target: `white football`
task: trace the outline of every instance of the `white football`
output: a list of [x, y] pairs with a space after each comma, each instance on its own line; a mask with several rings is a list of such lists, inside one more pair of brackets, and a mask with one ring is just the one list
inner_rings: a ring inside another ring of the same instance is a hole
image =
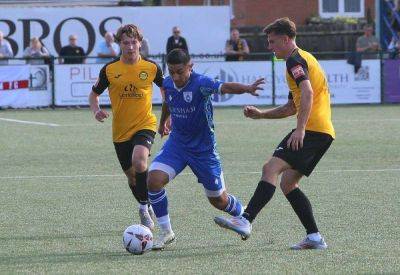
[[132, 225], [127, 228], [126, 229], [123, 234], [123, 244], [126, 250], [131, 253], [137, 255], [143, 254], [143, 253], [152, 249], [153, 243], [153, 236], [151, 230], [145, 226], [140, 224], [135, 224], [137, 225]]

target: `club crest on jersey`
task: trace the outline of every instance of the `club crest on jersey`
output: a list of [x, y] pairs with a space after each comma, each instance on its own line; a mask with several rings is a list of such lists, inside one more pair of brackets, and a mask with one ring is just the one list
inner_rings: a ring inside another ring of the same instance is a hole
[[291, 68], [291, 72], [292, 72], [294, 78], [296, 79], [300, 77], [305, 75], [305, 73], [301, 65], [296, 65], [295, 67]]
[[193, 100], [192, 99], [193, 94], [192, 96], [192, 91], [185, 91], [184, 93], [183, 91], [183, 96], [185, 101], [189, 103]]
[[148, 77], [148, 73], [144, 71], [141, 71], [139, 74], [139, 78], [142, 80], [146, 80]]

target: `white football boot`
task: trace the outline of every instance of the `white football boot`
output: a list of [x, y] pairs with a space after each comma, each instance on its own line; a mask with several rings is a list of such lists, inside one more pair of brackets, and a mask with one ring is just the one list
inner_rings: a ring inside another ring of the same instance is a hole
[[153, 245], [152, 250], [162, 250], [168, 245], [174, 242], [175, 240], [175, 235], [173, 231], [163, 231], [161, 230], [159, 235], [158, 238], [154, 241]]
[[291, 249], [294, 250], [314, 249], [319, 249], [324, 250], [322, 249], [327, 249], [328, 246], [327, 245], [323, 238], [322, 237], [319, 241], [315, 241], [311, 240], [307, 235], [302, 241], [296, 244], [291, 246]]
[[242, 216], [232, 217], [228, 218], [221, 216], [214, 218], [215, 223], [221, 227], [227, 229], [231, 230], [237, 233], [241, 236], [242, 240], [247, 240], [250, 236], [252, 228], [251, 224], [247, 219]]

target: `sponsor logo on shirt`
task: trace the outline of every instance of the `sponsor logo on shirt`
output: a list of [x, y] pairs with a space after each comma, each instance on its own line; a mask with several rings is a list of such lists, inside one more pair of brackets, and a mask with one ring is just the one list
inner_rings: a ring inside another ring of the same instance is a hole
[[190, 114], [194, 113], [196, 111], [196, 107], [195, 106], [185, 107], [175, 107], [171, 106], [170, 109], [171, 115], [174, 117], [182, 119], [188, 119]]
[[143, 97], [143, 93], [142, 91], [138, 91], [140, 90], [132, 84], [129, 84], [125, 86], [124, 91], [119, 94], [120, 98], [123, 99], [134, 99], [141, 98]]

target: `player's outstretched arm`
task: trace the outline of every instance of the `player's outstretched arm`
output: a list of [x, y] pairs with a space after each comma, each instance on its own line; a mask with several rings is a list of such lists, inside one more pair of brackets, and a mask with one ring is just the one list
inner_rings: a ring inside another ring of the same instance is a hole
[[264, 89], [260, 86], [266, 83], [264, 78], [259, 78], [261, 79], [258, 79], [250, 85], [247, 85], [235, 82], [227, 82], [222, 84], [221, 89], [221, 93], [226, 94], [224, 93], [231, 94], [237, 94], [250, 93], [251, 95], [258, 96], [257, 90], [262, 90]]
[[265, 110], [261, 110], [254, 106], [245, 106], [243, 111], [245, 116], [254, 119], [275, 119], [284, 118], [296, 114], [296, 109], [294, 103], [292, 99], [289, 99], [287, 103], [285, 104], [272, 109]]
[[92, 111], [95, 117], [95, 119], [99, 121], [100, 122], [104, 122], [104, 118], [105, 119], [110, 115], [105, 111], [100, 109], [99, 102], [99, 95], [93, 91], [91, 91], [91, 93], [89, 95], [89, 100], [90, 108]]

